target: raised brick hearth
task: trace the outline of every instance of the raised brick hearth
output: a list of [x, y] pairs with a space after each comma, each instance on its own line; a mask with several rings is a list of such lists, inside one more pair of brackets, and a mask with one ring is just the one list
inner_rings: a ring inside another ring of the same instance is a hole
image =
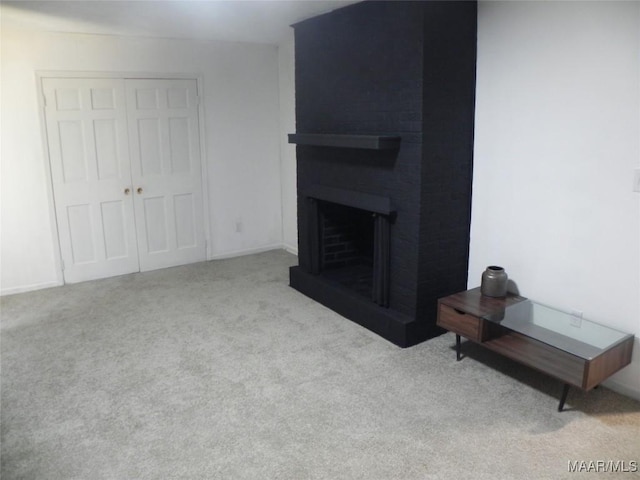
[[290, 271], [291, 286], [402, 347], [409, 346], [442, 332], [436, 326], [437, 298], [466, 289], [471, 195], [476, 47], [476, 2], [377, 2], [361, 2], [295, 25], [296, 62], [296, 133], [289, 140], [297, 144], [299, 264]]

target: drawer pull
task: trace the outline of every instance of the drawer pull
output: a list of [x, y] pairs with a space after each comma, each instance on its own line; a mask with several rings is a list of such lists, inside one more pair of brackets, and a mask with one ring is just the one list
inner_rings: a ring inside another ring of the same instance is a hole
[[461, 315], [466, 315], [466, 312], [462, 310], [455, 308], [452, 309], [457, 313]]

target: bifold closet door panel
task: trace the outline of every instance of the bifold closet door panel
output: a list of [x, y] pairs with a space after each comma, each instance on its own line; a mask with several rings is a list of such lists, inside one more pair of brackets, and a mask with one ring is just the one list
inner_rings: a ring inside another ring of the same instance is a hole
[[55, 206], [65, 283], [72, 283], [139, 271], [128, 139], [124, 80], [114, 79], [44, 78], [42, 84], [45, 106], [45, 117]]
[[203, 214], [202, 171], [199, 131], [197, 83], [193, 80], [183, 80], [127, 79], [126, 84], [132, 179], [134, 187], [134, 199], [140, 268], [143, 271], [206, 260]]

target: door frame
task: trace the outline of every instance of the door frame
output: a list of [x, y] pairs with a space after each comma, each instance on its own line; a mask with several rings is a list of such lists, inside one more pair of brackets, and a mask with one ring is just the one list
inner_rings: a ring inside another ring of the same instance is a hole
[[188, 73], [132, 72], [107, 72], [39, 70], [35, 72], [36, 78], [37, 98], [40, 121], [46, 185], [49, 208], [49, 220], [52, 236], [57, 285], [65, 285], [64, 272], [57, 217], [55, 209], [55, 201], [46, 119], [43, 79], [50, 78], [72, 79], [76, 78], [99, 79], [144, 79], [163, 80], [187, 79], [196, 81], [198, 99], [198, 112], [201, 174], [203, 210], [203, 225], [205, 237], [205, 248], [206, 260], [212, 260], [212, 251], [210, 229], [210, 223], [208, 177], [208, 157], [206, 147], [205, 104], [204, 80], [202, 74]]

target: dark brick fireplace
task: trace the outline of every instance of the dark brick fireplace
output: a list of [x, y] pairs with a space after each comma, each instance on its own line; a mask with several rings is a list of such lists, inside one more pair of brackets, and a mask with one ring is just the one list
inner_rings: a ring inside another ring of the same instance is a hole
[[297, 144], [299, 265], [290, 269], [291, 286], [402, 347], [410, 346], [442, 332], [435, 326], [437, 298], [466, 289], [471, 197], [476, 46], [476, 2], [389, 2], [375, 1], [355, 4], [295, 25], [296, 59], [296, 134], [290, 135], [290, 141]]

